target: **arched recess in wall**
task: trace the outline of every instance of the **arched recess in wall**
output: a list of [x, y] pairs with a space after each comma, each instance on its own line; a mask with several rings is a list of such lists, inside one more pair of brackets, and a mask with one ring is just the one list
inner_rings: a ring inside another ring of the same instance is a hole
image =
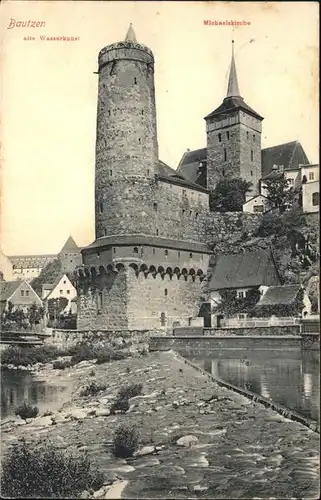
[[106, 270], [104, 266], [102, 265], [100, 265], [99, 268], [99, 272], [101, 276], [105, 276], [106, 274]]
[[145, 278], [147, 277], [148, 271], [148, 266], [146, 264], [142, 264], [140, 267], [140, 272], [144, 273]]
[[157, 273], [157, 271], [155, 267], [156, 266], [150, 266], [149, 271], [150, 275], [151, 273], [154, 279], [155, 278]]
[[124, 264], [120, 263], [117, 263], [116, 266], [117, 271], [119, 272], [125, 270], [125, 268]]
[[158, 268], [158, 272], [161, 276], [163, 280], [164, 279], [165, 273], [165, 269], [161, 266], [159, 266]]
[[132, 269], [133, 269], [137, 277], [138, 275], [138, 266], [134, 263], [132, 263], [128, 266]]
[[196, 275], [196, 273], [194, 269], [192, 269], [194, 268], [190, 269], [189, 274], [189, 276], [191, 276], [193, 280], [194, 281], [195, 281]]
[[187, 280], [188, 274], [188, 270], [185, 268], [183, 268], [181, 272], [181, 274], [184, 278], [186, 282]]
[[170, 279], [172, 279], [173, 273], [173, 271], [171, 267], [168, 267], [166, 270], [166, 275], [167, 273], [170, 277]]
[[174, 269], [174, 273], [177, 277], [178, 279], [180, 275], [181, 274], [180, 269], [181, 268], [175, 267]]

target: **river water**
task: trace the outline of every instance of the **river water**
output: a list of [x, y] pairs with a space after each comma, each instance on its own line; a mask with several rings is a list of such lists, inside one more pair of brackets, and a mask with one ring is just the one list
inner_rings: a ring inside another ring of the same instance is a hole
[[[302, 351], [298, 349], [287, 350], [257, 349], [237, 350], [231, 349], [209, 350], [194, 356], [181, 353], [210, 373], [232, 384], [249, 390], [270, 399], [286, 408], [291, 409], [315, 421], [320, 421], [320, 356], [318, 351]], [[1, 369], [1, 418], [13, 415], [16, 407], [22, 404], [25, 400], [39, 407], [40, 412], [56, 410], [63, 402], [68, 400], [70, 389], [67, 385], [56, 386], [42, 381], [35, 380], [30, 373], [23, 371], [16, 371]]]
[[14, 415], [15, 409], [26, 401], [33, 405], [37, 405], [40, 413], [47, 411], [53, 411], [61, 406], [64, 402], [68, 400], [71, 388], [67, 384], [61, 385], [52, 385], [44, 381], [36, 380], [29, 372], [20, 370], [10, 370], [1, 368], [1, 419]]
[[320, 421], [320, 356], [319, 351], [302, 351], [298, 349], [281, 350], [263, 349], [250, 349], [244, 350], [222, 349], [208, 351], [196, 356], [189, 355], [188, 358], [208, 372], [225, 381], [263, 396], [314, 421]]

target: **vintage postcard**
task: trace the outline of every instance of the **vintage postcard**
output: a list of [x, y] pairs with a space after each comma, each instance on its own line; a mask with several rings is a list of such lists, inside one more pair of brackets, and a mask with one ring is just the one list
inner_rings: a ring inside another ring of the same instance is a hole
[[4, 1], [0, 4], [1, 106], [0, 248], [1, 490], [2, 498], [211, 499], [319, 499], [320, 457], [319, 132], [319, 4], [315, 2], [131, 1]]

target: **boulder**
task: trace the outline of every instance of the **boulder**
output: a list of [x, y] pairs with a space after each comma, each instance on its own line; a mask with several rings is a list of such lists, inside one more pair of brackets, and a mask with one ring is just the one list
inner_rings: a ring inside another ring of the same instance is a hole
[[75, 409], [71, 411], [70, 414], [71, 417], [76, 420], [81, 420], [85, 419], [87, 415], [86, 412], [81, 409]]
[[95, 413], [97, 417], [104, 416], [109, 416], [110, 414], [110, 410], [106, 408], [107, 409], [99, 409], [95, 410]]
[[41, 416], [43, 417], [38, 417], [33, 420], [33, 424], [39, 426], [50, 426], [52, 425], [52, 421], [51, 416]]
[[144, 447], [134, 453], [134, 457], [135, 456], [139, 457], [152, 454], [156, 452], [156, 447], [154, 446], [144, 446]]
[[187, 436], [182, 436], [182, 437], [178, 439], [176, 443], [178, 446], [191, 447], [198, 444], [199, 442], [198, 438], [196, 436], [192, 435], [185, 435]]

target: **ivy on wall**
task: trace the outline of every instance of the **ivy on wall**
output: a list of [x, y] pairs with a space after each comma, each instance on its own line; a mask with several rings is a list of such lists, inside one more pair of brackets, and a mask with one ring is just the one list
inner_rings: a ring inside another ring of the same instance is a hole
[[220, 303], [218, 303], [213, 312], [217, 313], [221, 313], [225, 315], [230, 316], [240, 313], [251, 313], [251, 312], [257, 303], [260, 297], [260, 292], [257, 286], [247, 291], [245, 297], [237, 297], [237, 291], [229, 289], [220, 291], [220, 295], [221, 299]]

